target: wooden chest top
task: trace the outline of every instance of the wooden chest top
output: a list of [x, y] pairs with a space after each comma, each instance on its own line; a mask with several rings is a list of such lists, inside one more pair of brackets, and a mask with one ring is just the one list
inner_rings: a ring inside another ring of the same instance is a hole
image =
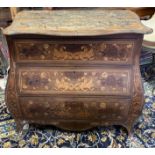
[[151, 33], [152, 31], [151, 29], [143, 25], [140, 21], [138, 16], [134, 13], [130, 11], [126, 10], [122, 10], [92, 9], [88, 9], [86, 10], [63, 10], [49, 11], [45, 10], [39, 11], [23, 11], [19, 13], [18, 14], [15, 19], [12, 25], [5, 29], [4, 32], [6, 35], [21, 34], [42, 34], [46, 35], [67, 36], [85, 36], [106, 35], [120, 33], [141, 33], [139, 34]]

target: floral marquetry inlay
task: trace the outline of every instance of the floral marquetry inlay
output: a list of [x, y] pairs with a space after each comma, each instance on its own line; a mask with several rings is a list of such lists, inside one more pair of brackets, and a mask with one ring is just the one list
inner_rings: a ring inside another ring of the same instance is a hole
[[30, 60], [32, 61], [39, 60], [43, 60], [43, 62], [46, 60], [51, 60], [55, 61], [59, 60], [70, 60], [74, 61], [77, 60], [90, 61], [94, 61], [97, 63], [103, 63], [107, 62], [120, 63], [131, 63], [134, 45], [134, 41], [118, 41], [120, 40], [112, 41], [105, 41], [86, 43], [77, 43], [79, 44], [73, 43], [65, 43], [67, 44], [61, 43], [57, 44], [57, 43], [41, 41], [31, 42], [26, 40], [21, 42], [16, 42], [15, 45], [17, 53], [17, 60], [20, 61], [26, 61]]
[[70, 69], [66, 70], [61, 70], [59, 69], [55, 70], [51, 68], [52, 69], [44, 69], [42, 72], [40, 69], [22, 70], [19, 71], [19, 87], [21, 92], [24, 93], [48, 93], [46, 94], [53, 93], [81, 93], [88, 94], [92, 93], [99, 94], [118, 94], [129, 95], [130, 93], [130, 71], [128, 70], [122, 69], [119, 71], [102, 69], [86, 70], [88, 69], [75, 70], [75, 71]]
[[[92, 115], [94, 120], [95, 119], [103, 119], [107, 118], [112, 119], [117, 119], [117, 120], [121, 119], [119, 115], [123, 116], [122, 119], [126, 118], [129, 106], [130, 106], [130, 101], [127, 99], [118, 100], [114, 98], [109, 101], [104, 98], [99, 99], [101, 100], [96, 100], [96, 98], [76, 98], [72, 99], [68, 98], [53, 98], [29, 97], [21, 97], [20, 100], [21, 103], [24, 116], [25, 117], [29, 119], [33, 118], [38, 119], [41, 113], [41, 118], [48, 118], [46, 119], [53, 118], [62, 118], [60, 119], [67, 118], [71, 120], [74, 119], [92, 119]], [[116, 103], [116, 101], [119, 106], [115, 108], [112, 105]], [[111, 110], [112, 114], [109, 112]], [[122, 109], [119, 108], [122, 107]], [[115, 117], [117, 116], [118, 118]]]

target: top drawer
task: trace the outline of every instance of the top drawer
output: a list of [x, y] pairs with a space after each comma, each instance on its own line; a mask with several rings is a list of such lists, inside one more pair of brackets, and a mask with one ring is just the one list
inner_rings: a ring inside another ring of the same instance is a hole
[[134, 41], [132, 40], [121, 40], [115, 39], [117, 40], [101, 41], [57, 41], [35, 40], [30, 40], [27, 39], [23, 40], [17, 40], [15, 41], [16, 61], [19, 62], [32, 62], [34, 63], [39, 61], [39, 63], [47, 63], [47, 61], [55, 64], [64, 63], [70, 64], [68, 63], [75, 64], [109, 64], [107, 63], [114, 64], [131, 64], [132, 62], [132, 57], [134, 49]]

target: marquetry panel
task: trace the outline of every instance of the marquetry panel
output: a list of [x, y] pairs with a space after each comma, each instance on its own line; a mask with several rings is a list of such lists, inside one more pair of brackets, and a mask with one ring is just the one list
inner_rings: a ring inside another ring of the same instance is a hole
[[74, 41], [70, 43], [68, 42], [60, 42], [55, 43], [51, 41], [42, 41], [24, 40], [22, 41], [17, 41], [15, 42], [16, 52], [16, 57], [17, 61], [22, 62], [34, 62], [39, 61], [43, 63], [47, 63], [46, 62], [51, 60], [52, 62], [65, 63], [65, 61], [68, 61], [72, 63], [94, 63], [121, 63], [128, 64], [132, 62], [132, 57], [134, 45], [134, 42], [130, 40], [126, 40], [122, 41], [121, 40], [111, 41], [88, 42], [74, 42]]
[[20, 102], [24, 117], [27, 119], [40, 119], [38, 120], [46, 119], [47, 121], [51, 119], [51, 118], [62, 119], [77, 120], [88, 119], [92, 120], [99, 119], [119, 120], [123, 120], [127, 117], [130, 104], [130, 100], [128, 99], [120, 99], [112, 98], [114, 99], [100, 98], [101, 99], [93, 98], [64, 98], [58, 97], [60, 98], [44, 97], [20, 97]]
[[95, 94], [102, 95], [107, 94], [111, 95], [112, 94], [129, 95], [130, 93], [131, 81], [130, 76], [131, 78], [131, 74], [129, 69], [121, 68], [123, 69], [115, 69], [99, 68], [101, 69], [96, 68], [92, 69], [86, 68], [52, 68], [47, 68], [49, 67], [43, 68], [32, 67], [27, 69], [28, 68], [19, 69], [18, 80], [19, 78], [18, 86], [20, 90], [20, 93], [46, 94], [90, 94]]

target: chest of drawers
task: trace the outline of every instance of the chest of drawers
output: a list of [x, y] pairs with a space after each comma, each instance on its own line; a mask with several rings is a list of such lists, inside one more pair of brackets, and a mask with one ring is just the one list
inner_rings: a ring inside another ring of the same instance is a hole
[[4, 30], [7, 40], [9, 48], [11, 64], [8, 79], [6, 91], [6, 103], [16, 122], [18, 131], [22, 126], [24, 121], [30, 123], [49, 124], [54, 125], [60, 128], [79, 131], [91, 128], [100, 125], [123, 125], [130, 132], [134, 122], [141, 113], [143, 105], [143, 91], [139, 66], [139, 57], [144, 33], [150, 33], [151, 29], [143, 26], [136, 15], [130, 11], [120, 10], [74, 10], [70, 11], [25, 11], [18, 14], [15, 19], [12, 25]]

